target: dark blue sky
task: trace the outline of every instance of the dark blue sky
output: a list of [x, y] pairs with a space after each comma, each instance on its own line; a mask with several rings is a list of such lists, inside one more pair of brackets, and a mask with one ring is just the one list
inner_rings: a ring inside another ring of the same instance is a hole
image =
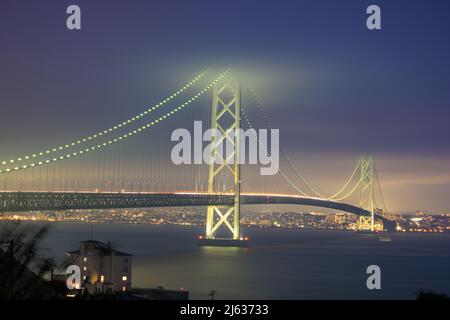
[[[447, 196], [450, 191], [450, 58], [450, 2], [444, 1], [201, 1], [23, 1], [3, 0], [0, 5], [0, 140], [2, 159], [63, 142], [111, 124], [141, 111], [206, 67], [230, 66], [238, 68], [259, 93], [274, 126], [281, 128], [281, 142], [296, 160], [303, 171], [326, 190], [335, 186], [334, 179], [343, 180], [355, 160], [363, 153], [373, 153], [384, 181], [388, 200], [396, 210], [428, 209], [446, 212], [450, 207]], [[65, 26], [65, 9], [70, 4], [78, 4], [82, 11], [82, 31], [68, 31]], [[365, 27], [366, 9], [369, 4], [378, 4], [382, 11], [382, 30], [370, 31]]]

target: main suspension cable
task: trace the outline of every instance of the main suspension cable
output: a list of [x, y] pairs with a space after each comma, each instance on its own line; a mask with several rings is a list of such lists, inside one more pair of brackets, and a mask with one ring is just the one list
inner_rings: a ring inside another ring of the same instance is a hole
[[380, 193], [380, 195], [384, 208], [386, 211], [386, 213], [390, 213], [389, 212], [388, 208], [384, 199], [383, 193], [381, 188], [379, 179], [377, 170], [374, 163], [374, 170], [377, 183], [378, 188]]
[[[338, 200], [337, 197], [346, 189], [356, 173], [360, 164], [359, 160], [357, 164], [354, 169], [352, 174], [342, 188], [336, 193], [328, 197], [318, 192], [303, 176], [297, 169], [284, 150], [280, 145], [280, 150], [282, 155], [286, 160], [299, 179], [315, 194], [319, 197], [324, 199], [333, 200]], [[267, 116], [262, 108], [262, 105], [255, 92], [253, 88], [250, 89], [251, 94], [256, 103], [257, 110], [261, 115], [268, 129], [272, 128]], [[344, 198], [339, 198], [342, 199]]]
[[127, 133], [110, 140], [97, 145], [93, 145], [87, 148], [68, 154], [64, 156], [56, 157], [52, 159], [48, 159], [27, 165], [19, 166], [12, 168], [8, 168], [4, 170], [0, 170], [0, 174], [9, 173], [44, 165], [52, 163], [73, 157], [79, 156], [97, 149], [103, 148], [110, 145], [124, 140], [149, 128], [170, 117], [175, 113], [183, 109], [190, 104], [195, 101], [213, 87], [217, 83], [224, 78], [229, 71], [227, 70], [221, 74], [213, 81], [210, 84], [200, 91], [194, 96], [178, 106], [157, 119], [146, 124], [138, 128]]
[[[261, 148], [262, 147], [265, 153], [272, 159], [272, 158], [268, 153], [267, 149], [261, 142], [256, 133], [256, 131], [251, 123], [244, 110], [243, 106], [241, 106], [241, 113], [248, 126], [252, 131], [252, 132], [255, 136]], [[288, 184], [292, 187], [303, 196], [308, 197], [308, 195], [296, 186], [284, 173], [280, 168], [279, 171], [281, 175], [288, 183]]]
[[206, 73], [206, 69], [182, 87], [180, 89], [158, 103], [141, 113], [130, 118], [107, 129], [100, 131], [93, 135], [78, 139], [64, 145], [47, 149], [47, 150], [38, 152], [13, 159], [2, 161], [1, 162], [2, 165], [11, 164], [22, 161], [27, 160], [46, 155], [73, 147], [81, 144], [95, 139], [103, 136], [121, 128], [130, 124], [136, 121], [166, 104], [178, 96], [200, 80]]

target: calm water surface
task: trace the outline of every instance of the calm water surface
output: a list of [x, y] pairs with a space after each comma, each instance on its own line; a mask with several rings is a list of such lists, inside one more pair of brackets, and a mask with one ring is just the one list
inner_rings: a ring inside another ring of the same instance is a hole
[[[251, 237], [251, 248], [219, 248], [197, 247], [196, 236], [204, 231], [200, 227], [111, 224], [54, 223], [52, 231], [44, 243], [50, 255], [62, 259], [66, 251], [77, 248], [80, 241], [90, 239], [92, 234], [96, 240], [111, 241], [116, 248], [133, 254], [133, 287], [162, 287], [175, 289], [184, 288], [190, 291], [191, 299], [208, 299], [209, 290], [215, 290], [217, 299], [361, 299], [413, 299], [418, 288], [431, 289], [438, 292], [450, 294], [450, 234], [390, 234], [391, 242], [380, 241], [380, 236], [337, 231], [316, 231], [269, 229], [247, 229], [243, 232]], [[366, 288], [366, 267], [372, 264], [380, 265], [382, 272], [382, 290], [370, 291]]]

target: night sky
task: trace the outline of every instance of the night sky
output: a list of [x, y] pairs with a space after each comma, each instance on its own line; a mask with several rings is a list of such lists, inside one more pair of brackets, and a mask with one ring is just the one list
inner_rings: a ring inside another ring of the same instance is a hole
[[[44, 1], [1, 0], [0, 8], [0, 159], [7, 159], [55, 145], [109, 126], [141, 111], [155, 103], [204, 69], [216, 70], [228, 66], [239, 70], [245, 80], [255, 87], [275, 128], [280, 128], [281, 142], [298, 167], [319, 189], [330, 193], [342, 184], [361, 155], [373, 154], [389, 209], [399, 212], [422, 209], [428, 212], [450, 212], [450, 89], [450, 1], [334, 1], [233, 1]], [[66, 7], [71, 4], [80, 5], [82, 12], [82, 31], [69, 31], [66, 27]], [[369, 31], [366, 27], [366, 7], [371, 4], [380, 5], [382, 13], [382, 30]]]

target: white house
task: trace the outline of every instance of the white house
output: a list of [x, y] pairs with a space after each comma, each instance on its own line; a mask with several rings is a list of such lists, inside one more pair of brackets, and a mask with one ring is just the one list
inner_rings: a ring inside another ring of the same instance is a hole
[[68, 252], [67, 254], [72, 263], [78, 265], [81, 270], [81, 274], [83, 281], [83, 286], [91, 294], [122, 292], [129, 291], [131, 288], [132, 255], [112, 249], [110, 245], [102, 242], [91, 240], [80, 242], [80, 249], [75, 251]]

